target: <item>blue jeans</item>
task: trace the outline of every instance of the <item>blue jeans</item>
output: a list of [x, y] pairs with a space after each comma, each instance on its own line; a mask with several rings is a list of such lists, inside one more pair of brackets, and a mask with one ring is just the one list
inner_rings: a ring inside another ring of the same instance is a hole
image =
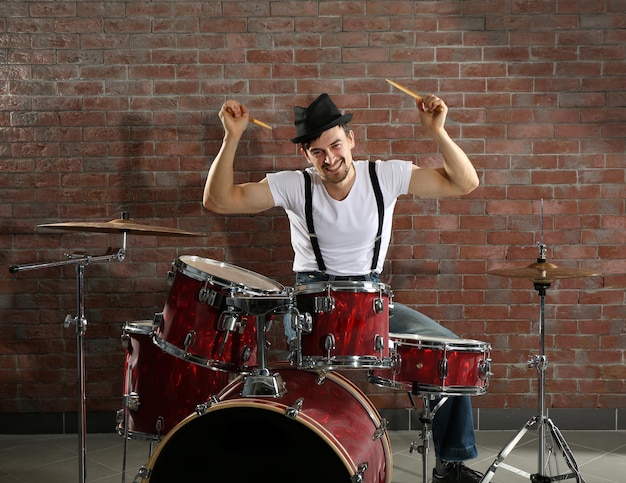
[[[463, 461], [477, 457], [471, 401], [469, 396], [452, 396], [438, 409], [433, 420], [432, 428], [434, 448], [436, 457], [445, 461]], [[389, 328], [390, 333], [398, 333], [417, 334], [430, 337], [459, 338], [456, 334], [425, 315], [402, 304], [394, 302], [394, 307], [390, 317]], [[379, 283], [380, 279], [379, 275], [374, 273], [362, 276], [348, 277], [341, 277], [329, 275], [319, 272], [309, 272], [296, 274], [296, 285], [304, 285], [324, 281], [368, 281]], [[290, 325], [290, 315], [286, 314], [284, 319], [285, 333], [289, 341], [294, 339], [296, 335]], [[431, 408], [437, 404], [438, 398], [431, 401]]]

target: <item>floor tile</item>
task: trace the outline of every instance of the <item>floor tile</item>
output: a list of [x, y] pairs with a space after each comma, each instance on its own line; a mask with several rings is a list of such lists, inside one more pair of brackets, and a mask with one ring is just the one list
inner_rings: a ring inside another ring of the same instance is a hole
[[[73, 483], [78, 481], [78, 440], [76, 435], [0, 435], [0, 483]], [[626, 431], [567, 431], [562, 435], [586, 483], [624, 483], [626, 472]], [[125, 447], [123, 438], [116, 434], [88, 434], [86, 443], [87, 467], [87, 482], [108, 483], [133, 482], [141, 466], [151, 461], [150, 453], [155, 450], [149, 442], [141, 440], [128, 440]], [[389, 435], [392, 451], [393, 483], [417, 483], [430, 482], [430, 477], [423, 479], [423, 456], [418, 450], [411, 450], [413, 442], [418, 446], [423, 444], [420, 431], [390, 431]], [[537, 433], [533, 431], [525, 434], [503, 460], [491, 479], [491, 483], [529, 483], [529, 477], [518, 473], [537, 473], [539, 448]], [[477, 431], [478, 458], [466, 463], [472, 468], [485, 473], [509, 441], [517, 435], [516, 431], [494, 431]], [[569, 467], [558, 450], [553, 455], [545, 458], [556, 474], [570, 473]], [[434, 450], [429, 439], [429, 454], [427, 469], [430, 476], [434, 464]]]

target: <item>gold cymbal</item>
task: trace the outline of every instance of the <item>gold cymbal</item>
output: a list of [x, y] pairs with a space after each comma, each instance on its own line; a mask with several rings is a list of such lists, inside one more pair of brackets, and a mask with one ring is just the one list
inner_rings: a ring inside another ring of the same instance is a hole
[[173, 228], [153, 226], [142, 224], [136, 221], [128, 219], [116, 219], [106, 222], [69, 222], [46, 224], [38, 225], [38, 227], [88, 232], [109, 233], [131, 233], [139, 235], [174, 236], [180, 237], [189, 236], [205, 236], [205, 234], [185, 231]]
[[561, 268], [549, 262], [536, 262], [524, 267], [495, 269], [487, 272], [489, 274], [500, 276], [515, 278], [525, 278], [539, 283], [544, 282], [552, 282], [558, 279], [573, 278], [578, 278], [596, 276], [601, 274], [592, 271], [573, 268]]

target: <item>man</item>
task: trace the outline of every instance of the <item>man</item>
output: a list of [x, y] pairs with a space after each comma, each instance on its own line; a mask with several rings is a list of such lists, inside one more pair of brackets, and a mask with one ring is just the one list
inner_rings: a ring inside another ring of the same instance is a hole
[[[234, 100], [227, 100], [218, 114], [226, 131], [221, 148], [210, 168], [204, 192], [203, 206], [217, 214], [258, 213], [280, 205], [286, 210], [290, 223], [292, 245], [295, 253], [293, 266], [297, 285], [329, 280], [358, 280], [379, 282], [391, 236], [393, 210], [398, 196], [408, 194], [425, 198], [462, 196], [472, 191], [480, 184], [476, 171], [465, 153], [450, 137], [444, 128], [448, 108], [440, 97], [429, 95], [417, 103], [421, 125], [437, 143], [444, 162], [441, 168], [420, 168], [407, 161], [393, 160], [375, 162], [375, 176], [368, 172], [370, 163], [366, 161], [355, 161], [352, 156], [355, 140], [354, 132], [347, 126], [353, 114], [342, 114], [327, 94], [322, 94], [306, 108], [298, 107], [294, 109], [297, 136], [290, 141], [300, 145], [300, 152], [311, 166], [307, 170], [308, 185], [303, 171], [286, 171], [269, 174], [259, 182], [234, 184], [234, 162], [237, 146], [250, 120], [246, 106]], [[433, 472], [433, 481], [438, 483], [459, 482], [480, 482], [482, 475], [466, 467], [462, 462], [477, 456], [474, 434], [470, 397], [450, 397], [436, 413], [432, 429], [437, 462]], [[396, 302], [390, 322], [390, 332], [449, 337], [458, 337], [424, 315]], [[312, 212], [307, 223], [305, 187], [311, 191]], [[380, 203], [371, 178], [377, 178], [382, 199]], [[379, 228], [379, 207], [382, 212], [382, 224]]]

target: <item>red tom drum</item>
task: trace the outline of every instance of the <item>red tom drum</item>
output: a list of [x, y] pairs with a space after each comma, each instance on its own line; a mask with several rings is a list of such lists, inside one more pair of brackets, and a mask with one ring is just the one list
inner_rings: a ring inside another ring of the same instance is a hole
[[123, 390], [124, 398], [124, 408], [118, 412], [117, 434], [133, 439], [158, 441], [182, 420], [192, 413], [197, 405], [206, 401], [212, 395], [219, 393], [228, 384], [228, 373], [214, 371], [176, 358], [164, 352], [153, 343], [152, 334], [155, 328], [152, 321], [127, 322], [123, 328], [122, 340], [126, 347]]
[[388, 334], [389, 334], [389, 307], [391, 296], [390, 286], [381, 283], [352, 281], [329, 281], [297, 286], [294, 291], [296, 307], [300, 313], [309, 313], [313, 320], [309, 331], [306, 327], [297, 338], [298, 364], [300, 368], [344, 369], [357, 368], [384, 368], [390, 366]]
[[394, 369], [390, 372], [372, 371], [368, 378], [375, 385], [405, 390], [414, 394], [471, 395], [478, 395], [486, 393], [491, 372], [490, 344], [474, 340], [447, 338], [438, 338], [409, 334], [390, 333], [390, 339], [393, 344], [392, 355]]
[[248, 270], [225, 263], [195, 256], [181, 256], [174, 263], [174, 280], [155, 334], [155, 341], [164, 351], [184, 360], [223, 371], [248, 372], [257, 365], [257, 317], [227, 304], [229, 297], [239, 300], [269, 296], [279, 296], [285, 292], [285, 287], [274, 281]]
[[228, 482], [269, 481], [276, 483], [290, 483], [301, 481], [332, 483], [383, 483], [392, 481], [391, 447], [385, 425], [376, 409], [361, 391], [346, 378], [336, 373], [328, 373], [322, 376], [316, 372], [298, 370], [288, 365], [269, 367], [281, 375], [287, 392], [281, 397], [240, 397], [246, 375], [237, 377], [216, 397], [180, 423], [156, 449], [149, 462], [139, 473], [142, 482], [159, 483], [170, 483], [174, 481], [205, 481]]

